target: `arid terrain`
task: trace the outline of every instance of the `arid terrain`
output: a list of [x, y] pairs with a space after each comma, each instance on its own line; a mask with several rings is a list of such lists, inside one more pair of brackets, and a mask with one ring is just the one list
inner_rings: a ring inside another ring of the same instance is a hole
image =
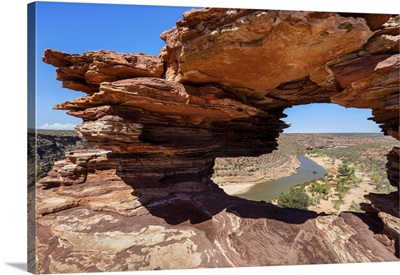
[[[308, 209], [320, 212], [330, 212], [353, 211], [362, 212], [361, 205], [371, 203], [367, 198], [368, 193], [388, 194], [398, 189], [390, 185], [386, 172], [386, 156], [393, 146], [399, 146], [398, 142], [393, 140], [383, 139], [382, 140], [364, 144], [354, 144], [349, 146], [336, 148], [312, 150], [306, 155], [322, 166], [328, 171], [324, 178], [310, 183], [306, 183], [306, 188], [310, 196], [310, 205]], [[323, 192], [317, 192], [322, 190]]]
[[[48, 273], [226, 267], [399, 261], [399, 162], [400, 148], [381, 145], [382, 135], [363, 137], [356, 135], [320, 135], [309, 140], [309, 135], [281, 135], [289, 125], [283, 121], [285, 110], [294, 106], [317, 103], [332, 103], [348, 108], [368, 109], [372, 111], [371, 120], [378, 124], [384, 135], [399, 140], [399, 17], [388, 14], [349, 14], [345, 13], [204, 8], [186, 12], [173, 28], [164, 31], [160, 36], [166, 44], [157, 55], [119, 53], [108, 50], [68, 53], [55, 49], [45, 49], [42, 58], [44, 63], [54, 66], [56, 78], [64, 88], [84, 92], [85, 96], [54, 105], [56, 109], [83, 120], [75, 129], [95, 149], [66, 151], [64, 159], [55, 161], [52, 169], [37, 183], [35, 212], [30, 216], [31, 229], [28, 266], [32, 272]], [[228, 194], [215, 182], [233, 185], [258, 182], [268, 177], [263, 171], [267, 170], [276, 177], [295, 172], [293, 154], [304, 152], [327, 167], [326, 178], [292, 187], [288, 193], [270, 201], [246, 199]], [[363, 188], [359, 194], [353, 190], [357, 185]], [[284, 146], [286, 138], [296, 140]], [[243, 158], [261, 156], [264, 160]], [[384, 180], [385, 171], [391, 187]], [[370, 190], [383, 192], [365, 194]], [[363, 203], [363, 196], [371, 203]]]
[[[337, 176], [340, 163], [345, 162], [357, 168], [356, 174], [360, 185], [359, 188], [367, 187], [363, 195], [374, 189], [374, 183], [368, 180], [370, 172], [379, 176], [379, 182], [376, 182], [381, 193], [381, 185], [392, 190], [386, 176], [386, 171], [385, 167], [386, 159], [386, 155], [392, 147], [399, 144], [395, 139], [379, 134], [282, 134], [278, 141], [279, 145], [278, 149], [272, 153], [258, 157], [217, 158], [214, 167], [213, 181], [223, 188], [228, 194], [235, 195], [245, 192], [258, 183], [276, 179], [290, 175], [295, 173], [300, 164], [297, 158], [297, 154], [303, 154], [315, 161], [329, 172], [326, 176], [332, 175]], [[329, 210], [320, 205], [324, 202], [318, 202], [318, 209], [310, 205], [310, 209], [314, 210]], [[330, 204], [329, 211], [334, 210]], [[364, 186], [367, 181], [369, 182], [368, 186]], [[335, 194], [331, 194], [332, 199]], [[358, 197], [355, 202], [359, 201]]]

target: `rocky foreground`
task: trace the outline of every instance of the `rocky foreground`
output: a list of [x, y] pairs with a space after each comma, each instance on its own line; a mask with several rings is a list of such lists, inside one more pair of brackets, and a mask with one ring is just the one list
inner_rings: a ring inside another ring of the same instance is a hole
[[[314, 212], [282, 208], [266, 203], [248, 201], [225, 194], [210, 178], [216, 157], [258, 156], [276, 150], [278, 136], [287, 125], [281, 119], [286, 108], [300, 104], [330, 102], [349, 107], [372, 109], [373, 120], [380, 125], [384, 134], [399, 139], [399, 17], [388, 15], [222, 9], [202, 9], [187, 12], [174, 28], [161, 34], [166, 43], [159, 56], [117, 53], [103, 50], [77, 54], [70, 54], [50, 49], [45, 51], [42, 61], [57, 67], [57, 78], [67, 88], [84, 92], [86, 96], [54, 106], [84, 120], [77, 128], [79, 135], [102, 150], [69, 152], [65, 160], [57, 162], [46, 178], [40, 180], [36, 194], [37, 212], [30, 215], [32, 228], [36, 224], [37, 234], [31, 238], [31, 270], [38, 273], [109, 271], [241, 266], [389, 261], [399, 261], [399, 191], [386, 195], [369, 195], [370, 209], [365, 213], [318, 214]], [[394, 148], [388, 155], [388, 176], [392, 185], [399, 186], [399, 148]]]

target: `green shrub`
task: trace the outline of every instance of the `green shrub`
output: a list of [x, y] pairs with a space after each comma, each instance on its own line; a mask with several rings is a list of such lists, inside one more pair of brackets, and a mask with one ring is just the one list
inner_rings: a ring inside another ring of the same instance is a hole
[[352, 202], [348, 210], [354, 212], [364, 212], [361, 210], [361, 206], [353, 201]]
[[310, 192], [314, 194], [327, 195], [329, 192], [331, 188], [332, 187], [328, 184], [312, 183], [311, 185]]
[[388, 194], [392, 192], [397, 191], [397, 188], [389, 184], [384, 184], [380, 183], [378, 184], [377, 184], [375, 188], [375, 192], [379, 194]]
[[336, 210], [340, 210], [339, 209], [343, 201], [341, 200], [332, 200], [333, 205], [334, 203], [334, 207]]
[[345, 163], [341, 165], [338, 170], [340, 176], [343, 177], [349, 178], [353, 176], [354, 176], [354, 172], [355, 172], [354, 168], [350, 167]]
[[279, 206], [291, 208], [303, 209], [307, 209], [310, 204], [310, 199], [306, 192], [304, 186], [295, 186], [290, 189], [290, 193], [289, 194], [285, 194], [281, 193], [281, 194], [278, 198], [277, 202]]
[[339, 182], [337, 185], [337, 187], [335, 189], [340, 200], [342, 200], [345, 194], [347, 194], [349, 192], [350, 188], [346, 186], [346, 182], [342, 183], [343, 182]]

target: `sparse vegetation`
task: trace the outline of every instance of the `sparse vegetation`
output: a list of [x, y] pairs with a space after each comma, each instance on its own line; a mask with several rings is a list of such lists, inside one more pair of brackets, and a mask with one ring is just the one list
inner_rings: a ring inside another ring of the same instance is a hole
[[352, 212], [364, 212], [361, 210], [361, 206], [353, 201], [352, 202], [352, 203], [349, 208], [348, 210]]
[[[338, 170], [339, 174], [337, 191], [341, 197], [349, 187], [358, 187], [362, 180], [368, 181], [371, 185], [375, 186], [375, 192], [387, 194], [396, 190], [396, 188], [390, 185], [386, 173], [386, 155], [394, 146], [398, 146], [398, 141], [393, 140], [381, 141], [371, 142], [363, 144], [356, 144], [342, 148], [330, 148], [314, 149], [310, 151], [310, 155], [323, 156], [329, 156], [333, 161], [336, 159], [341, 160], [343, 164]], [[355, 177], [355, 171], [363, 175], [363, 179]]]
[[[373, 187], [373, 192], [386, 194], [398, 190], [389, 184], [386, 173], [386, 155], [394, 146], [398, 146], [398, 141], [392, 140], [376, 140], [378, 141], [358, 144], [350, 144], [344, 147], [324, 148], [313, 149], [308, 151], [308, 155], [316, 157], [329, 157], [329, 163], [337, 169], [335, 174], [327, 174], [321, 179], [307, 182], [291, 190], [289, 194], [282, 194], [276, 200], [278, 205], [285, 207], [297, 207], [304, 210], [305, 205], [317, 207], [324, 200], [332, 204], [332, 208], [337, 211], [342, 211], [346, 210], [356, 212], [362, 212], [360, 202], [366, 203], [361, 194], [355, 201], [348, 202], [347, 195], [357, 188], [363, 183]], [[372, 192], [367, 190], [363, 189], [364, 194]], [[308, 199], [306, 200], [304, 195], [308, 195]]]
[[342, 201], [340, 200], [332, 200], [333, 206], [335, 210], [339, 210], [342, 203]]
[[339, 168], [338, 171], [340, 177], [346, 179], [352, 179], [350, 178], [354, 177], [354, 167], [350, 167], [347, 163], [343, 163]]

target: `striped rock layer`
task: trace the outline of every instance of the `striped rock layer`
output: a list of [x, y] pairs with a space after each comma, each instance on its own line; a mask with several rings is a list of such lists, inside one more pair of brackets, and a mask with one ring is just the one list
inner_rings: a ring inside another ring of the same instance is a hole
[[[186, 12], [173, 28], [160, 35], [166, 43], [159, 56], [140, 54], [125, 54], [102, 50], [78, 54], [70, 54], [51, 49], [45, 51], [42, 61], [57, 67], [57, 79], [67, 88], [83, 92], [85, 96], [54, 106], [59, 110], [67, 110], [68, 114], [83, 119], [75, 129], [88, 143], [102, 149], [68, 152], [65, 160], [57, 161], [48, 176], [40, 181], [36, 196], [36, 233], [34, 245], [36, 260], [33, 270], [39, 273], [79, 272], [278, 265], [392, 261], [399, 261], [399, 192], [386, 195], [369, 194], [371, 202], [364, 213], [342, 213], [338, 215], [319, 215], [310, 211], [281, 208], [264, 202], [254, 202], [227, 195], [211, 181], [215, 157], [259, 156], [277, 149], [276, 139], [288, 125], [283, 122], [285, 108], [312, 103], [334, 103], [346, 107], [372, 109], [373, 120], [380, 125], [383, 133], [399, 139], [399, 18], [392, 15], [224, 9], [210, 8]], [[388, 155], [388, 176], [392, 185], [399, 186], [399, 148], [394, 148]]]

